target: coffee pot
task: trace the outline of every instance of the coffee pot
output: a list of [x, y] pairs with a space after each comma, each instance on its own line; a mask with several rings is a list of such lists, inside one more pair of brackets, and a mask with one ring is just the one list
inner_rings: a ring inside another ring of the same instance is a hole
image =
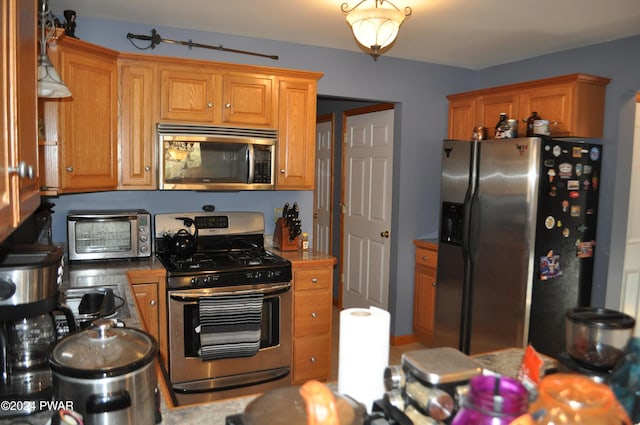
[[[58, 338], [53, 311], [61, 311], [65, 316], [70, 332], [77, 330], [72, 311], [67, 307], [59, 304], [59, 287], [62, 277], [62, 249], [56, 246], [35, 244], [15, 246], [0, 251], [0, 399], [6, 400], [30, 401], [51, 399], [52, 391], [52, 375], [47, 360], [52, 345]], [[29, 414], [38, 411], [38, 403], [20, 403], [22, 410], [0, 410], [0, 417]]]

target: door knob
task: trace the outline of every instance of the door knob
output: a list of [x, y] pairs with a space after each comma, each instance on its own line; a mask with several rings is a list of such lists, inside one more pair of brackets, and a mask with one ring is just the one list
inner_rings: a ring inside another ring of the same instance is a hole
[[385, 238], [389, 238], [390, 234], [391, 233], [387, 230], [385, 231], [380, 233], [381, 237]]

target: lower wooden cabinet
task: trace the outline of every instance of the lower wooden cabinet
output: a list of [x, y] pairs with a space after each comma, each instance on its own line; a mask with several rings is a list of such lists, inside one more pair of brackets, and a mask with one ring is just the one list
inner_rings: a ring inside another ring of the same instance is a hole
[[331, 365], [332, 306], [333, 268], [333, 263], [322, 264], [310, 261], [306, 262], [293, 263], [293, 313], [294, 317], [293, 334], [293, 374], [292, 383], [299, 384], [311, 379], [325, 381], [329, 378]]
[[422, 241], [413, 241], [416, 246], [415, 255], [414, 298], [413, 331], [420, 342], [428, 346], [432, 345], [434, 322], [434, 316], [436, 296], [437, 247], [437, 243], [426, 243]]
[[161, 270], [131, 270], [127, 272], [128, 279], [135, 297], [141, 321], [145, 330], [157, 340], [160, 360], [165, 369], [168, 370], [168, 347], [166, 301], [166, 294], [165, 279], [166, 273], [164, 269]]

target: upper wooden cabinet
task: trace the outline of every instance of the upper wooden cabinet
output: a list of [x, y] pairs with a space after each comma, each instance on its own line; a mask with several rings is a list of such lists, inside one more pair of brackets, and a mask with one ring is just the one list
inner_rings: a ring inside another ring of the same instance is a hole
[[9, 0], [0, 0], [0, 30], [2, 42], [0, 44], [0, 59], [2, 79], [3, 83], [0, 87], [0, 116], [2, 132], [3, 147], [0, 152], [0, 243], [37, 208], [40, 202], [38, 171], [36, 110], [37, 106], [36, 75], [37, 44], [36, 33], [36, 0], [21, 2]]
[[277, 177], [276, 184], [277, 189], [314, 190], [315, 168], [315, 127], [316, 105], [316, 80], [302, 79], [289, 79], [281, 78], [279, 82], [279, 105], [278, 146], [276, 170]]
[[61, 36], [57, 43], [57, 48], [49, 50], [49, 56], [72, 94], [71, 98], [43, 101], [46, 140], [45, 147], [55, 145], [57, 149], [45, 149], [51, 157], [46, 157], [44, 167], [57, 167], [57, 172], [48, 169], [44, 174], [57, 177], [57, 181], [42, 181], [44, 189], [51, 193], [65, 193], [113, 190], [117, 188], [117, 146], [118, 102], [117, 52], [87, 43], [74, 38]]
[[219, 75], [212, 69], [190, 65], [179, 65], [161, 65], [159, 70], [160, 78], [160, 120], [171, 122], [187, 122], [212, 124], [221, 120], [216, 118], [216, 110], [220, 111], [219, 84], [218, 84]]
[[214, 125], [246, 125], [270, 128], [274, 126], [275, 98], [273, 92], [274, 76], [246, 73], [225, 73], [212, 67], [189, 65], [164, 65], [160, 67], [161, 94], [160, 99], [161, 110], [160, 119], [166, 122], [181, 122]]
[[603, 133], [605, 91], [610, 79], [582, 74], [572, 74], [564, 76], [508, 85], [447, 96], [449, 103], [449, 116], [448, 139], [470, 140], [473, 126], [485, 126], [489, 131], [488, 137], [493, 137], [493, 130], [501, 112], [507, 113], [508, 117], [519, 120], [518, 132], [520, 136], [525, 134], [524, 120], [535, 110], [542, 119], [550, 120], [551, 137], [570, 137], [601, 138]]
[[275, 124], [274, 113], [277, 109], [276, 104], [277, 98], [274, 94], [274, 76], [246, 74], [223, 74], [222, 107], [222, 123], [226, 125], [246, 125], [272, 128]]
[[57, 49], [49, 55], [73, 94], [71, 99], [42, 101], [41, 116], [45, 124], [45, 139], [40, 141], [42, 186], [48, 196], [62, 193], [110, 190], [157, 190], [157, 152], [155, 126], [160, 122], [251, 128], [278, 129], [276, 176], [276, 189], [313, 190], [314, 180], [316, 86], [322, 73], [117, 52], [61, 35]]
[[157, 120], [157, 105], [158, 93], [156, 89], [157, 77], [157, 66], [152, 62], [133, 59], [128, 59], [121, 57], [118, 61], [118, 71], [120, 79], [119, 96], [119, 148], [119, 181], [118, 188], [123, 190], [142, 189], [152, 190], [156, 188], [156, 161], [155, 124]]

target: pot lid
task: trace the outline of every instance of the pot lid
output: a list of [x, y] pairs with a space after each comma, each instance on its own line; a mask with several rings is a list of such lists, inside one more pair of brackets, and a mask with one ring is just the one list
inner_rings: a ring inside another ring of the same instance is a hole
[[68, 376], [72, 376], [80, 378], [93, 378], [115, 376], [121, 375], [136, 370], [153, 361], [156, 351], [156, 343], [150, 335], [138, 329], [116, 327], [117, 321], [109, 319], [94, 320], [92, 327], [69, 335], [56, 343], [53, 348], [49, 360], [49, 364], [52, 370]]

